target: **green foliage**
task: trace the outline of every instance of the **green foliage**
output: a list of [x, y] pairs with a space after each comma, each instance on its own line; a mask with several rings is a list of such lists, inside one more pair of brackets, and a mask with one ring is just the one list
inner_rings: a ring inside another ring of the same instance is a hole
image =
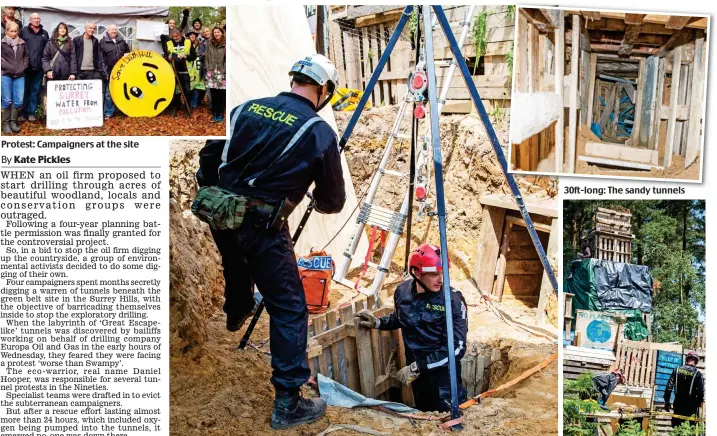
[[[202, 22], [203, 27], [208, 27], [212, 28], [216, 25], [221, 25], [226, 19], [226, 7], [192, 7], [189, 16], [187, 26], [191, 28], [192, 22], [195, 18], [199, 18]], [[182, 6], [178, 7], [169, 7], [169, 14], [168, 18], [177, 20], [177, 26], [181, 25], [182, 11], [187, 7]]]
[[563, 398], [568, 398], [578, 400], [585, 400], [593, 398], [597, 393], [595, 386], [592, 380], [593, 376], [592, 372], [586, 372], [572, 380], [564, 379], [563, 388]]
[[496, 123], [501, 123], [505, 114], [505, 111], [502, 105], [499, 101], [496, 101], [493, 107], [491, 114]]
[[514, 20], [515, 16], [516, 6], [514, 5], [508, 5], [507, 7], [508, 19], [511, 23]]
[[480, 57], [486, 52], [487, 44], [487, 18], [488, 14], [485, 8], [475, 19], [471, 31], [471, 37], [475, 45], [476, 57], [473, 73], [474, 76]]
[[594, 434], [597, 424], [588, 422], [583, 414], [581, 414], [581, 407], [584, 403], [582, 401], [574, 399], [564, 398], [563, 403], [563, 435], [576, 436], [591, 436]]
[[645, 436], [646, 432], [641, 428], [641, 424], [634, 420], [630, 420], [621, 424], [615, 436]]
[[409, 33], [412, 41], [415, 37], [416, 31], [418, 27], [418, 20], [417, 7], [414, 6], [411, 16], [410, 15], [408, 26], [409, 24]]
[[669, 436], [690, 436], [701, 435], [705, 434], [705, 429], [703, 423], [692, 423], [688, 421], [683, 421], [678, 427], [674, 427], [671, 432]]
[[505, 55], [505, 60], [507, 64], [510, 73], [510, 77], [512, 77], [514, 61], [514, 42], [511, 41], [509, 50], [508, 51]]

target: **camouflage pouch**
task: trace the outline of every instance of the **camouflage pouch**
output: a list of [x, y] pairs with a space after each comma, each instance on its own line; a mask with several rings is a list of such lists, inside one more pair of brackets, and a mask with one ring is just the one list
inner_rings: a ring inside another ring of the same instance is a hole
[[191, 208], [192, 213], [205, 222], [214, 230], [219, 230], [238, 229], [242, 225], [247, 207], [247, 198], [236, 194], [230, 191], [214, 186], [209, 186], [200, 188], [195, 198]]

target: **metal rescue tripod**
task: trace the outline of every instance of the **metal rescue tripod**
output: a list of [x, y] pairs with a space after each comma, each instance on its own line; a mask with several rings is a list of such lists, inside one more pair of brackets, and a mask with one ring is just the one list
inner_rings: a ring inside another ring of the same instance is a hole
[[[504, 154], [461, 51], [444, 12], [441, 6], [427, 6], [418, 9], [422, 12], [425, 36], [425, 54], [428, 83], [428, 99], [430, 111], [431, 140], [433, 151], [437, 209], [442, 265], [448, 265], [448, 251], [446, 233], [446, 213], [443, 180], [442, 156], [440, 146], [439, 115], [439, 103], [436, 90], [436, 76], [433, 47], [433, 29], [430, 9], [432, 8], [439, 23], [450, 45], [455, 61], [463, 76], [472, 100], [497, 156], [506, 179], [528, 229], [530, 236], [553, 288], [557, 294], [558, 284], [514, 178], [508, 171], [508, 165]], [[407, 21], [413, 12], [415, 6], [406, 6], [388, 43], [367, 85], [364, 93], [345, 130], [339, 144], [341, 151], [345, 148], [349, 138]], [[462, 428], [457, 393], [457, 378], [455, 361], [452, 311], [446, 310], [446, 324], [448, 356], [451, 387], [451, 421], [445, 423], [456, 429]], [[449, 271], [446, 267], [443, 271], [443, 288], [445, 307], [451, 307]], [[240, 348], [244, 347], [260, 315], [264, 305], [262, 300], [242, 340]], [[313, 209], [308, 207], [293, 238], [294, 243], [298, 238]]]

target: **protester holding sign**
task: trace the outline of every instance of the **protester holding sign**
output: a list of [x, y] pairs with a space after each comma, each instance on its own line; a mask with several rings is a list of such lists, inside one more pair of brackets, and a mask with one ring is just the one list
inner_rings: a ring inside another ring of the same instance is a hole
[[20, 132], [17, 120], [24, 103], [25, 81], [24, 73], [29, 64], [29, 58], [25, 42], [18, 36], [19, 28], [17, 23], [11, 21], [6, 23], [5, 34], [0, 43], [1, 47], [1, 81], [3, 133], [7, 134]]
[[30, 14], [30, 24], [21, 30], [19, 36], [25, 42], [29, 57], [29, 65], [25, 73], [25, 104], [24, 109], [25, 117], [30, 121], [36, 121], [35, 113], [37, 109], [44, 73], [42, 69], [42, 56], [46, 45], [49, 40], [49, 36], [47, 32], [41, 24], [41, 16], [37, 13]]
[[57, 26], [53, 32], [52, 36], [44, 48], [42, 59], [42, 66], [47, 80], [75, 80], [77, 73], [77, 67], [75, 50], [71, 40], [68, 35], [68, 28], [65, 23], [61, 22]]
[[117, 62], [124, 56], [130, 52], [129, 46], [118, 31], [117, 25], [111, 23], [100, 43], [100, 53], [103, 59], [102, 65], [104, 69], [103, 73], [104, 89], [104, 118], [108, 119], [114, 115], [115, 110], [115, 106], [112, 100], [109, 89], [109, 82], [112, 70]]
[[224, 31], [221, 27], [215, 26], [212, 32], [212, 38], [208, 44], [205, 55], [206, 85], [209, 90], [211, 97], [212, 122], [222, 122], [224, 119], [224, 115], [226, 104], [226, 44]]

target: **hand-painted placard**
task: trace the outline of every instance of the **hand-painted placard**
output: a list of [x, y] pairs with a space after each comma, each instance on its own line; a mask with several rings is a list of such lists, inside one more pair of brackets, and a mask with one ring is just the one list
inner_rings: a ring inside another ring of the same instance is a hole
[[103, 89], [101, 80], [85, 80], [61, 81], [49, 80], [47, 84], [47, 95], [46, 128], [51, 129], [68, 129], [94, 127], [101, 127], [103, 123]]
[[580, 332], [577, 346], [605, 349], [613, 349], [617, 330], [617, 325], [613, 319], [613, 315], [606, 313], [594, 311], [576, 310], [576, 332]]

